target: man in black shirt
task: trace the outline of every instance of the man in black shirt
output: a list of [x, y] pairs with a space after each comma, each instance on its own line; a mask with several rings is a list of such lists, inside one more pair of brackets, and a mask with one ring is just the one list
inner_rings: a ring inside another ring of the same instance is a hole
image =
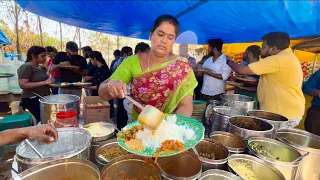
[[[78, 47], [76, 43], [71, 41], [66, 44], [66, 52], [59, 52], [56, 56], [53, 62], [52, 72], [53, 71], [57, 69], [60, 69], [60, 81], [63, 82], [73, 83], [76, 82], [81, 82], [83, 76], [87, 76], [88, 74], [87, 63], [85, 58], [79, 55], [78, 54]], [[59, 88], [59, 94], [70, 94], [79, 96], [81, 98], [82, 93], [82, 89], [78, 87], [72, 86], [68, 86], [70, 87], [63, 88]], [[71, 65], [74, 67], [69, 67], [65, 65]]]

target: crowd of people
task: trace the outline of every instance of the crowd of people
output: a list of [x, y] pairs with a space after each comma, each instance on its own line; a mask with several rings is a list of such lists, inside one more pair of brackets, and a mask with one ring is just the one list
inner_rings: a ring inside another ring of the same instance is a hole
[[[233, 75], [237, 74], [250, 76], [260, 80], [256, 82], [241, 81], [240, 85], [235, 84], [235, 93], [249, 96], [256, 100], [255, 107], [267, 111], [276, 113], [286, 117], [290, 120], [289, 128], [297, 126], [304, 115], [305, 101], [302, 89], [303, 75], [299, 61], [290, 48], [290, 36], [284, 32], [271, 32], [262, 37], [262, 48], [256, 45], [250, 46], [245, 50], [242, 64], [237, 64], [222, 52], [223, 40], [219, 39], [208, 39], [208, 53], [198, 62], [188, 54], [188, 44], [181, 44], [179, 48], [179, 55], [172, 54], [172, 48], [179, 33], [180, 25], [176, 18], [169, 15], [162, 15], [156, 19], [150, 33], [150, 47], [147, 43], [141, 42], [133, 49], [127, 46], [113, 52], [114, 58], [109, 67], [101, 53], [88, 46], [81, 48], [82, 56], [78, 54], [79, 48], [75, 42], [67, 42], [66, 47], [66, 52], [59, 52], [53, 47], [32, 46], [27, 53], [27, 62], [18, 69], [19, 85], [23, 89], [21, 105], [32, 113], [39, 123], [40, 119], [39, 98], [36, 94], [43, 96], [54, 94], [70, 94], [82, 97], [82, 91], [81, 87], [71, 86], [60, 88], [49, 88], [48, 84], [65, 82], [70, 83], [83, 81], [91, 82], [91, 86], [85, 86], [87, 96], [99, 96], [104, 100], [109, 101], [111, 105], [111, 115], [115, 117], [118, 128], [123, 128], [130, 121], [136, 119], [141, 110], [131, 104], [124, 96], [129, 95], [143, 105], [153, 105], [165, 113], [174, 113], [188, 116], [192, 116], [193, 104], [193, 99], [208, 101], [213, 100], [220, 100], [220, 95], [226, 93], [226, 80], [234, 81]], [[308, 111], [306, 123], [306, 130], [319, 135], [319, 130], [313, 125], [319, 123], [316, 119], [320, 112], [319, 93], [319, 71], [312, 76], [303, 89], [305, 93], [314, 96], [313, 105]], [[116, 103], [116, 113], [113, 107]]]

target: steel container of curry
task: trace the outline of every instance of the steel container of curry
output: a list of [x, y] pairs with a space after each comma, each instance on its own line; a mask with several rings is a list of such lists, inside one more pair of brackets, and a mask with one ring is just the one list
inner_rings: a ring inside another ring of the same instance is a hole
[[159, 165], [163, 179], [170, 180], [191, 180], [196, 179], [200, 176], [202, 171], [200, 159], [193, 153], [188, 151], [182, 153], [172, 156], [158, 158], [157, 163]]
[[113, 159], [108, 159], [108, 157], [104, 157], [103, 152], [106, 151], [110, 151], [110, 148], [116, 148], [114, 147], [121, 148], [122, 151], [127, 153], [124, 154], [117, 157], [120, 157], [131, 153], [127, 152], [118, 145], [117, 139], [112, 139], [110, 140], [106, 141], [99, 146], [96, 150], [95, 152], [95, 156], [96, 164], [100, 170], [102, 170], [104, 166], [112, 160]]
[[243, 139], [242, 138], [231, 133], [220, 131], [213, 131], [209, 136], [209, 138], [214, 140], [220, 143], [225, 146], [228, 150], [230, 154], [230, 155], [235, 154], [244, 153], [246, 150], [246, 145]]
[[229, 172], [217, 169], [210, 169], [212, 170], [208, 170], [202, 173], [200, 177], [197, 179], [202, 180], [241, 180], [241, 178]]
[[253, 110], [255, 101], [254, 99], [248, 96], [241, 95], [237, 94], [224, 94], [220, 95], [221, 99], [221, 105], [226, 106], [232, 107], [235, 109], [244, 113], [246, 113], [251, 110]]
[[[94, 163], [96, 163], [95, 160], [95, 152], [98, 147], [102, 144], [103, 144], [108, 140], [114, 138], [114, 135], [115, 129], [113, 125], [113, 124], [102, 122], [97, 122], [95, 123], [91, 123], [84, 126], [82, 127], [84, 128], [87, 130], [88, 130], [92, 137], [92, 140], [90, 150], [90, 161]], [[91, 130], [90, 128], [91, 126]]]
[[91, 139], [91, 136], [89, 132], [80, 128], [59, 128], [58, 131], [58, 135], [59, 137], [57, 141], [49, 144], [45, 144], [38, 140], [34, 140], [30, 141], [35, 147], [45, 158], [40, 158], [24, 140], [17, 146], [15, 158], [17, 162], [18, 166], [18, 171], [21, 172], [26, 170], [32, 167], [54, 160], [75, 157], [82, 159], [88, 160], [89, 156], [89, 151]]
[[213, 111], [210, 117], [210, 121], [212, 122], [212, 131], [227, 131], [228, 129], [228, 119], [233, 116], [243, 115], [247, 115], [245, 113], [238, 111], [235, 109], [231, 107], [225, 106], [217, 106], [213, 108]]
[[267, 137], [272, 138], [273, 136], [273, 125], [267, 122], [248, 116], [234, 116], [230, 118], [229, 119], [229, 132], [241, 137], [246, 141], [247, 140], [251, 137]]
[[310, 154], [303, 158], [298, 168], [298, 170], [296, 178], [298, 180], [319, 180], [320, 178], [320, 172], [318, 166], [319, 168], [320, 156], [320, 136], [315, 135], [310, 133], [306, 131], [295, 129], [280, 129], [276, 131], [276, 139], [280, 140], [282, 142], [291, 146], [297, 150], [301, 154], [305, 154], [309, 152], [309, 153]]
[[201, 162], [202, 166], [202, 170], [205, 171], [211, 169], [225, 169], [227, 164], [227, 159], [229, 155], [229, 152], [227, 148], [218, 142], [208, 138], [204, 138], [206, 139], [201, 140], [195, 147], [198, 152], [200, 156], [198, 156], [198, 157]]
[[80, 97], [79, 97], [75, 95], [62, 94], [58, 95], [54, 95], [44, 96], [45, 97], [39, 99], [40, 103], [40, 113], [41, 123], [43, 124], [47, 124], [49, 120], [54, 122], [56, 119], [56, 113], [60, 111], [68, 111], [72, 110], [77, 112], [77, 119], [79, 119], [80, 109], [79, 102], [80, 104]]
[[283, 143], [279, 141], [273, 139], [262, 137], [253, 137], [248, 140], [248, 148], [251, 154], [263, 160], [278, 169], [284, 176], [286, 180], [295, 180], [296, 175], [300, 161], [293, 161], [295, 160], [302, 155], [295, 149], [290, 146]]
[[150, 158], [134, 155], [125, 155], [127, 156], [122, 156], [114, 159], [107, 164], [103, 169], [101, 172], [101, 179], [104, 180], [109, 180], [130, 179], [148, 179], [159, 180], [161, 179], [161, 175], [160, 170], [157, 164]]
[[64, 159], [56, 160], [39, 165], [35, 167], [29, 169], [19, 174], [18, 177], [17, 177], [13, 179], [26, 180], [81, 180], [100, 180], [100, 172], [98, 168], [92, 163], [89, 161], [76, 158], [72, 158], [68, 159]]
[[274, 132], [278, 129], [288, 128], [289, 120], [285, 117], [281, 115], [274, 113], [266, 111], [260, 110], [251, 110], [253, 111], [248, 111], [248, 114], [252, 117], [265, 121], [273, 125], [274, 127]]
[[231, 155], [228, 159], [228, 167], [229, 171], [239, 176], [243, 179], [249, 179], [251, 176], [251, 179], [268, 180], [285, 180], [285, 178], [280, 171], [271, 165], [260, 159], [256, 157], [250, 155], [238, 154], [233, 154], [235, 155]]

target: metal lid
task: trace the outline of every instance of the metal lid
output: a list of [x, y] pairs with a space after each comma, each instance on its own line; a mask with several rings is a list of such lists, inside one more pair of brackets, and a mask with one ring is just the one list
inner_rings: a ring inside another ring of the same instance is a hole
[[248, 148], [252, 154], [272, 164], [283, 166], [298, 166], [300, 162], [298, 161], [292, 162], [295, 160], [302, 155], [295, 149], [279, 141], [272, 139], [264, 137], [253, 137], [248, 140]]
[[318, 154], [320, 154], [320, 136], [318, 136], [314, 134], [309, 133], [309, 132], [297, 129], [278, 129], [276, 132], [276, 138], [284, 143], [289, 145], [297, 149], [308, 152]]
[[49, 144], [45, 144], [38, 140], [32, 140], [31, 142], [36, 148], [45, 158], [40, 158], [31, 148], [24, 140], [18, 146], [16, 150], [17, 158], [23, 161], [42, 162], [57, 159], [65, 158], [69, 158], [74, 156], [80, 153], [89, 147], [91, 140], [91, 136], [89, 132], [80, 128], [61, 128], [57, 129], [59, 137], [57, 141]]
[[241, 180], [241, 178], [229, 172], [217, 169], [211, 169], [209, 170], [208, 170], [202, 173], [200, 177], [199, 176], [199, 180], [209, 180], [213, 179], [218, 180]]
[[245, 113], [238, 111], [231, 107], [225, 106], [217, 106], [213, 108], [213, 111], [218, 114], [222, 116], [230, 117], [234, 116], [245, 115]]

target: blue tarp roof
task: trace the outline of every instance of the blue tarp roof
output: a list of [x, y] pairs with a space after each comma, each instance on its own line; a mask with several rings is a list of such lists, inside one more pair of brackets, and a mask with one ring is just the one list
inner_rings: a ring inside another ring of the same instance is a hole
[[0, 30], [0, 44], [5, 45], [12, 45], [12, 43], [6, 36], [2, 30]]
[[150, 30], [156, 17], [163, 14], [170, 14], [177, 17], [181, 25], [181, 34], [177, 41], [179, 43], [183, 41], [190, 44], [205, 44], [209, 38], [222, 38], [226, 43], [259, 41], [264, 34], [273, 31], [285, 31], [289, 33], [292, 38], [297, 38], [320, 35], [320, 1], [308, 0], [299, 1], [295, 0], [249, 1], [214, 1], [216, 0], [206, 1], [193, 0], [185, 1], [110, 1], [89, 0], [84, 1], [24, 0], [18, 0], [18, 2], [23, 9], [56, 21], [86, 29], [129, 37], [148, 39]]

